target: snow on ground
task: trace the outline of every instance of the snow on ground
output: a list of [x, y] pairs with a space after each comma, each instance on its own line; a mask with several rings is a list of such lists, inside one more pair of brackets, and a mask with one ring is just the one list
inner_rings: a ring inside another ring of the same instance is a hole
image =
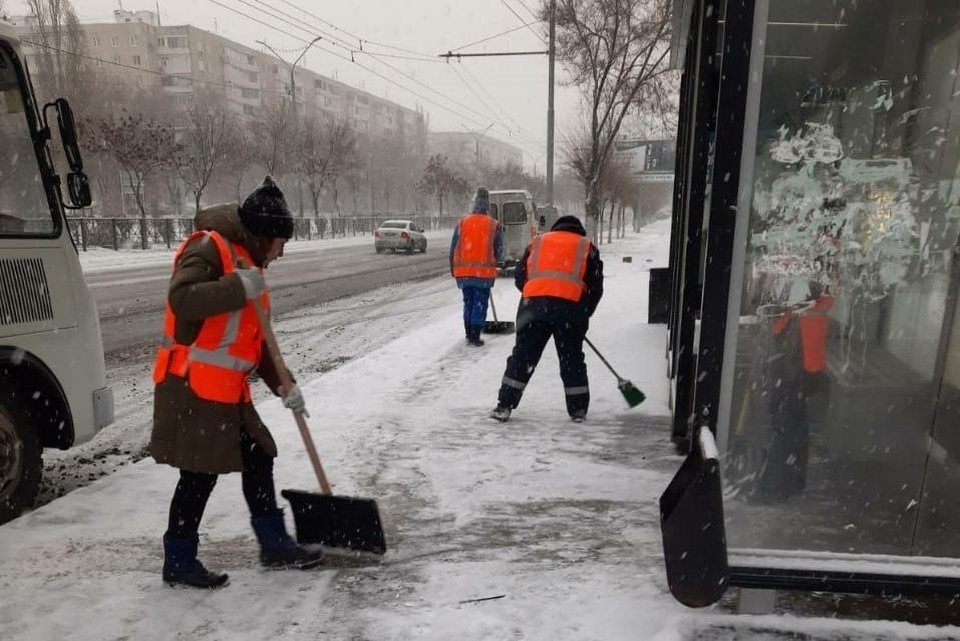
[[[302, 351], [299, 371], [312, 416], [309, 422], [336, 493], [377, 498], [391, 549], [380, 563], [337, 563], [313, 572], [270, 572], [260, 569], [237, 474], [221, 478], [202, 525], [201, 558], [210, 566], [230, 572], [232, 585], [214, 593], [167, 589], [160, 580], [162, 531], [177, 472], [144, 459], [0, 528], [0, 639], [275, 639], [637, 639], [663, 641], [695, 639], [944, 639], [960, 630], [893, 623], [736, 616], [684, 609], [669, 596], [662, 567], [657, 498], [680, 463], [669, 444], [666, 416], [667, 387], [663, 371], [664, 327], [645, 325], [647, 259], [665, 262], [667, 223], [660, 223], [603, 249], [607, 266], [606, 296], [592, 322], [591, 336], [628, 378], [646, 391], [650, 399], [634, 411], [625, 407], [612, 377], [588, 354], [593, 400], [587, 423], [574, 426], [566, 416], [556, 356], [549, 348], [513, 421], [504, 425], [488, 419], [513, 337], [491, 337], [483, 350], [464, 346], [456, 290], [446, 282], [449, 307], [411, 319], [397, 338], [334, 370], [309, 379], [304, 366], [324, 359], [302, 340], [295, 347], [281, 337], [289, 352]], [[292, 419], [275, 399], [259, 404], [279, 443], [278, 486], [313, 489], [315, 482]], [[516, 310], [519, 295], [504, 279], [494, 290], [504, 316]], [[296, 322], [326, 322], [324, 312], [304, 316]], [[618, 260], [625, 253], [635, 258], [631, 265]]]
[[[163, 247], [156, 247], [145, 250], [139, 249], [122, 249], [118, 251], [100, 247], [89, 247], [87, 251], [79, 251], [81, 265], [84, 273], [93, 273], [118, 269], [143, 268], [161, 266], [169, 266], [178, 247], [178, 243], [170, 249]], [[370, 234], [354, 236], [306, 240], [291, 240], [285, 248], [285, 255], [314, 252], [323, 248], [346, 247], [372, 245], [373, 239]], [[446, 240], [449, 245], [450, 230], [430, 231], [425, 234], [429, 242], [435, 243]]]

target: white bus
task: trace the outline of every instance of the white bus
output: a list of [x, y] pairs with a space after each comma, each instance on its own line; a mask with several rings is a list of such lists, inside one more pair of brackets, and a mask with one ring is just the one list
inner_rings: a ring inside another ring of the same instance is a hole
[[[113, 420], [113, 395], [106, 383], [104, 358], [97, 311], [84, 281], [76, 248], [71, 239], [63, 210], [90, 205], [90, 193], [76, 139], [72, 112], [64, 99], [43, 106], [37, 105], [13, 28], [0, 21], [0, 524], [17, 516], [35, 500], [41, 480], [43, 447], [65, 449], [88, 440]], [[57, 130], [63, 149], [62, 157], [69, 170], [64, 181], [57, 175], [49, 145], [53, 128]], [[60, 185], [66, 185], [66, 198]]]

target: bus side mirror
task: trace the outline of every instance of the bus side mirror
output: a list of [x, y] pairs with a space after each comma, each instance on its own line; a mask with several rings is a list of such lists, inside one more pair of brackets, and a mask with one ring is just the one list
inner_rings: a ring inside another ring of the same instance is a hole
[[68, 191], [74, 208], [79, 208], [90, 207], [92, 200], [88, 177], [81, 171], [68, 174], [67, 179]]
[[54, 103], [57, 113], [58, 128], [67, 162], [72, 172], [82, 172], [83, 168], [82, 158], [77, 138], [75, 121], [73, 112], [67, 100], [63, 98], [58, 98]]

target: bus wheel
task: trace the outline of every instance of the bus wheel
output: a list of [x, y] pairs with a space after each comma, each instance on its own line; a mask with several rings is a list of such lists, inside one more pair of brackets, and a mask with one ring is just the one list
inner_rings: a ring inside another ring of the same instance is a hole
[[39, 490], [42, 473], [42, 450], [37, 432], [10, 406], [0, 402], [0, 524], [11, 520], [33, 505]]

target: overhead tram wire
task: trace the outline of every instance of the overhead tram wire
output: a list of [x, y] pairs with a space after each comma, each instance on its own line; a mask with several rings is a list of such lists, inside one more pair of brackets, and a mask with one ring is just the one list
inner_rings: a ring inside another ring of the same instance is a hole
[[[314, 46], [315, 49], [326, 52], [331, 55], [344, 61], [353, 63], [362, 69], [387, 82], [413, 95], [427, 103], [446, 111], [477, 126], [483, 126], [484, 123], [426, 97], [395, 80], [358, 62], [354, 59], [348, 58], [334, 51], [322, 47], [318, 44]], [[302, 38], [271, 24], [224, 4], [218, 0], [208, 0], [212, 3], [231, 12], [246, 18], [304, 44], [309, 43]], [[481, 113], [469, 110], [484, 117]]]
[[535, 23], [526, 23], [521, 25], [499, 33], [484, 38], [456, 48], [451, 49], [450, 52], [454, 52], [487, 42], [494, 39], [516, 32]]
[[[353, 54], [359, 53], [365, 54], [389, 69], [439, 96], [443, 99], [471, 113], [477, 118], [486, 120], [486, 115], [464, 104], [429, 86], [392, 65], [378, 58], [388, 56], [388, 54], [376, 53], [364, 50], [353, 50], [342, 46], [352, 55], [348, 58], [316, 44], [315, 48], [357, 65], [362, 69], [419, 98], [452, 114], [470, 121], [479, 127], [482, 123], [474, 118], [468, 118], [466, 114], [454, 110], [436, 101], [430, 99], [402, 84], [358, 62]], [[307, 45], [307, 41], [284, 30], [222, 3], [217, 0], [210, 0], [214, 4], [303, 43]], [[304, 22], [291, 25], [308, 34], [313, 35], [314, 25]], [[255, 7], [251, 7], [273, 18], [287, 24], [292, 23]], [[510, 136], [512, 129], [503, 123], [499, 118], [494, 118], [499, 124]], [[248, 6], [253, 6], [244, 0], [237, 0]], [[487, 110], [494, 111], [487, 106]]]
[[425, 61], [429, 60], [433, 62], [435, 57], [431, 54], [426, 53], [373, 40], [368, 40], [339, 27], [335, 24], [287, 0], [279, 0], [284, 4], [299, 11], [305, 15], [326, 25], [332, 29], [343, 33], [357, 41], [359, 50], [363, 50], [362, 43], [372, 44], [378, 47], [389, 49], [412, 55], [421, 58]]
[[[526, 24], [527, 21], [505, 0], [500, 0], [503, 5], [523, 24]], [[542, 43], [547, 44], [547, 42], [542, 35], [532, 28], [532, 26], [527, 25], [530, 30]]]
[[484, 107], [488, 110], [493, 119], [505, 129], [511, 138], [516, 140], [517, 144], [527, 147], [528, 150], [536, 148], [539, 152], [539, 146], [527, 139], [519, 125], [515, 128], [508, 127], [501, 119], [497, 113], [477, 92], [460, 74], [455, 66], [451, 66], [451, 69], [457, 76], [467, 87]]
[[482, 91], [499, 110], [503, 114], [513, 123], [517, 130], [525, 134], [527, 133], [519, 123], [496, 99], [486, 88], [482, 82], [477, 79], [475, 75], [470, 71], [469, 66], [461, 64], [461, 69], [467, 77], [471, 79], [476, 86]]

